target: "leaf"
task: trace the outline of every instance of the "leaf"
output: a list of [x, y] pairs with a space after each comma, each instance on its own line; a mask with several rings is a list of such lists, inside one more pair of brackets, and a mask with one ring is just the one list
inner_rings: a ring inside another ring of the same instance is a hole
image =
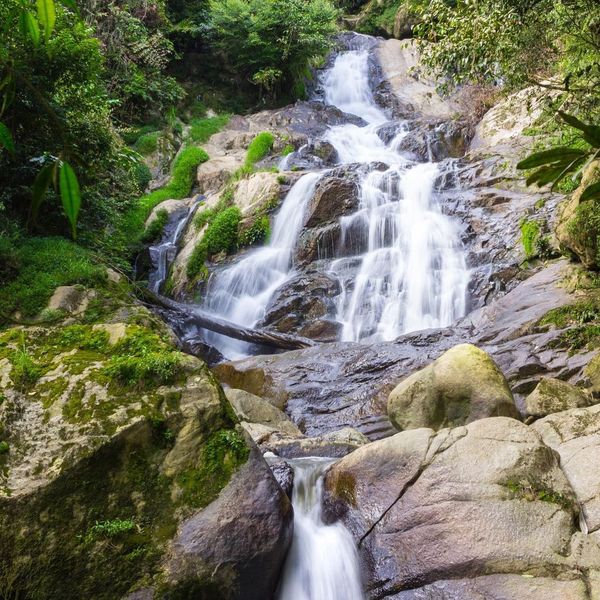
[[24, 36], [28, 36], [31, 40], [33, 42], [34, 46], [38, 46], [40, 41], [40, 32], [39, 25], [34, 15], [28, 11], [22, 11], [20, 15], [20, 24], [21, 32]]
[[526, 185], [531, 185], [535, 183], [538, 187], [542, 187], [554, 181], [563, 171], [563, 167], [549, 166], [551, 167], [542, 167], [533, 173], [526, 181]]
[[48, 42], [54, 29], [56, 18], [56, 16], [54, 0], [37, 0], [37, 9], [39, 22], [44, 26], [44, 34], [46, 42]]
[[68, 163], [63, 161], [60, 166], [59, 179], [59, 188], [64, 210], [71, 226], [72, 239], [76, 239], [76, 226], [81, 203], [80, 189], [77, 177], [73, 169]]
[[587, 186], [580, 197], [580, 202], [591, 200], [600, 200], [600, 182]]
[[557, 162], [569, 161], [577, 158], [586, 156], [588, 154], [586, 151], [564, 146], [562, 147], [558, 147], [543, 151], [534, 153], [518, 163], [515, 168], [522, 170], [534, 168], [540, 166]]
[[30, 213], [30, 217], [33, 222], [35, 222], [39, 213], [39, 209], [45, 197], [47, 191], [53, 179], [55, 173], [56, 163], [55, 161], [44, 166], [37, 175], [32, 187], [32, 201]]
[[587, 142], [595, 148], [600, 148], [600, 127], [598, 126], [585, 124], [577, 118], [562, 111], [558, 111], [561, 118], [572, 127], [577, 129], [583, 132], [585, 141]]
[[4, 124], [0, 122], [0, 145], [7, 149], [9, 153], [14, 154], [15, 150], [15, 147], [11, 132]]

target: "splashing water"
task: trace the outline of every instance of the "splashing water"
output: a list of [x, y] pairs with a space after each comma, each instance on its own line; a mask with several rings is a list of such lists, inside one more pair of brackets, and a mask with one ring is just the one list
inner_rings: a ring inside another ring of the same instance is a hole
[[322, 520], [321, 509], [323, 478], [324, 471], [335, 461], [325, 458], [302, 458], [289, 461], [294, 470], [294, 488], [292, 502], [294, 509], [294, 537], [284, 570], [278, 600], [364, 600], [361, 585], [359, 561], [353, 538], [341, 521], [327, 526]]

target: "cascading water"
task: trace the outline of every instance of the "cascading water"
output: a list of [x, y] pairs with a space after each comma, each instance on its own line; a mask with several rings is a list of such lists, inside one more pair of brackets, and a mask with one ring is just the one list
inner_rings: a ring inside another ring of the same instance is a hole
[[294, 470], [294, 487], [292, 501], [294, 509], [294, 537], [286, 562], [278, 596], [279, 600], [360, 600], [364, 598], [362, 591], [358, 557], [353, 538], [341, 522], [327, 525], [322, 521], [321, 506], [323, 475], [325, 471], [334, 461], [326, 458], [300, 458], [289, 461]]
[[[369, 169], [361, 179], [359, 208], [355, 213], [341, 219], [341, 244], [337, 254], [343, 256], [331, 264], [329, 272], [339, 280], [342, 291], [337, 300], [337, 320], [343, 324], [342, 341], [363, 341], [392, 340], [402, 333], [432, 327], [445, 326], [464, 314], [469, 276], [457, 228], [451, 219], [442, 213], [434, 192], [434, 184], [440, 170], [435, 163], [415, 164], [397, 152], [398, 144], [408, 133], [404, 126], [387, 146], [377, 134], [377, 128], [387, 119], [375, 105], [368, 84], [368, 50], [357, 50], [338, 56], [330, 72], [324, 78], [327, 101], [345, 111], [362, 117], [368, 124], [364, 127], [348, 124], [331, 128], [325, 138], [336, 148], [341, 163], [382, 163], [388, 167], [382, 171], [379, 165]], [[347, 82], [353, 72], [359, 83], [349, 91]]]
[[[342, 341], [366, 341], [391, 340], [404, 333], [425, 328], [447, 326], [465, 313], [469, 275], [457, 226], [441, 209], [435, 190], [435, 181], [441, 174], [439, 165], [433, 163], [417, 164], [399, 151], [400, 143], [409, 133], [407, 123], [390, 123], [396, 130], [396, 137], [386, 144], [378, 134], [382, 125], [389, 128], [389, 119], [373, 98], [369, 80], [369, 54], [375, 40], [366, 36], [355, 36], [351, 43], [355, 49], [339, 54], [334, 63], [322, 76], [324, 102], [365, 120], [364, 126], [349, 123], [331, 127], [323, 138], [337, 150], [339, 164], [360, 165], [360, 201], [356, 213], [340, 218], [341, 240], [332, 261], [324, 269], [339, 281], [341, 292], [336, 301], [336, 320], [342, 324], [341, 337]], [[302, 229], [304, 212], [322, 174], [310, 173], [300, 179], [288, 194], [274, 223], [272, 239], [266, 247], [252, 252], [229, 268], [216, 272], [209, 281], [204, 308], [218, 316], [247, 327], [254, 327], [265, 314], [269, 302], [276, 290], [293, 276], [293, 253]], [[250, 345], [208, 333], [207, 342], [215, 346], [229, 359], [248, 354]], [[288, 168], [293, 157], [282, 160], [281, 167]]]
[[[216, 273], [211, 277], [207, 290], [205, 308], [237, 324], [252, 328], [264, 315], [265, 309], [274, 292], [292, 276], [292, 256], [303, 225], [303, 219], [307, 205], [313, 194], [320, 174], [310, 173], [303, 176], [291, 189], [274, 221], [271, 239], [268, 245], [252, 252], [228, 269]], [[241, 357], [250, 345], [212, 333], [207, 335], [207, 341], [213, 344], [229, 358]]]

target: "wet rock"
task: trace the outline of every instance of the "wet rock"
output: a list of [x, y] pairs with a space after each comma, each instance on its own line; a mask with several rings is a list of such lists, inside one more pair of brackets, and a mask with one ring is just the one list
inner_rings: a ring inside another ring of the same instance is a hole
[[227, 599], [260, 600], [272, 597], [275, 592], [280, 571], [291, 541], [293, 513], [290, 501], [276, 480], [258, 450], [253, 450], [250, 458], [212, 504], [183, 523], [171, 545], [170, 555], [166, 564], [167, 586], [185, 597], [198, 592], [198, 584], [210, 581], [213, 590], [219, 590], [219, 596]]
[[294, 478], [294, 474], [293, 467], [286, 461], [282, 458], [277, 456], [271, 452], [267, 452], [264, 456], [274, 476], [281, 488], [291, 500], [293, 490]]
[[307, 208], [305, 220], [305, 227], [311, 228], [336, 220], [340, 217], [356, 210], [359, 201], [358, 196], [359, 191], [356, 182], [343, 176], [337, 177], [329, 177], [327, 176], [319, 181], [314, 194]]
[[94, 295], [93, 291], [87, 290], [82, 286], [58, 286], [55, 290], [48, 303], [47, 310], [60, 311], [68, 314], [79, 315], [85, 312], [90, 300]]
[[461, 344], [447, 351], [429, 366], [415, 373], [397, 385], [389, 396], [387, 409], [391, 422], [400, 430], [428, 427], [437, 430], [444, 427], [453, 427], [491, 416], [503, 416], [518, 417], [511, 391], [503, 375], [486, 352], [470, 344]]
[[316, 456], [325, 457], [342, 457], [354, 451], [368, 442], [368, 438], [352, 427], [346, 427], [339, 430], [331, 432], [321, 436], [289, 439], [282, 438], [271, 440], [264, 444], [265, 448], [285, 458], [292, 458]]
[[572, 490], [560, 467], [557, 455], [543, 444], [536, 433], [514, 419], [497, 417], [476, 421], [466, 426], [436, 433], [429, 429], [410, 430], [362, 447], [335, 464], [326, 475], [325, 509], [330, 518], [341, 516], [359, 545], [362, 562], [367, 571], [369, 598], [379, 599], [448, 579], [469, 579], [497, 573], [516, 574], [528, 572], [536, 576], [561, 579], [560, 572], [568, 577], [578, 557], [569, 554], [569, 543], [575, 532], [574, 521], [577, 511]]
[[591, 533], [600, 530], [600, 473], [598, 469], [589, 467], [596, 464], [600, 449], [600, 405], [590, 407], [574, 409], [551, 415], [534, 423], [531, 427], [540, 434], [545, 444], [559, 453], [561, 466], [575, 493], [582, 510], [582, 531]]
[[557, 413], [566, 410], [588, 406], [591, 402], [591, 398], [587, 392], [582, 389], [560, 380], [553, 378], [547, 378], [543, 377], [540, 381], [532, 393], [528, 395], [525, 400], [526, 414], [533, 417], [543, 417], [553, 413]]
[[399, 151], [406, 152], [422, 161], [432, 160], [439, 161], [449, 158], [459, 158], [465, 155], [473, 133], [470, 126], [466, 123], [458, 120], [444, 121], [437, 123], [419, 123], [409, 131], [406, 135], [397, 145]]
[[306, 265], [321, 259], [328, 259], [334, 257], [340, 245], [341, 237], [341, 226], [337, 221], [324, 226], [310, 229], [305, 229], [301, 234], [295, 252], [295, 261], [300, 265]]

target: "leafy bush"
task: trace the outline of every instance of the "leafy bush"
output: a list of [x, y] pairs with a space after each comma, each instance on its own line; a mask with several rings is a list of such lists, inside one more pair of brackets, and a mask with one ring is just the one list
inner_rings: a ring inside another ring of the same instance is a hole
[[106, 268], [95, 259], [89, 251], [63, 238], [29, 238], [18, 245], [15, 252], [19, 265], [18, 274], [10, 281], [0, 288], [0, 319], [17, 310], [25, 317], [34, 316], [45, 307], [56, 287], [63, 285], [81, 284], [90, 286], [101, 285], [106, 281]]
[[193, 141], [199, 143], [205, 143], [213, 135], [225, 127], [230, 119], [229, 115], [218, 115], [220, 116], [213, 117], [194, 119], [191, 122], [190, 136]]
[[270, 236], [271, 230], [269, 217], [266, 215], [262, 215], [253, 222], [251, 226], [241, 232], [239, 238], [239, 242], [241, 246], [248, 246], [261, 244], [266, 242]]
[[150, 155], [157, 151], [158, 145], [158, 139], [161, 132], [155, 131], [156, 132], [147, 133], [139, 137], [135, 143], [135, 149], [141, 154], [145, 156]]
[[254, 138], [248, 147], [246, 156], [245, 165], [248, 167], [252, 167], [258, 162], [268, 155], [274, 143], [274, 135], [270, 132], [261, 132]]

